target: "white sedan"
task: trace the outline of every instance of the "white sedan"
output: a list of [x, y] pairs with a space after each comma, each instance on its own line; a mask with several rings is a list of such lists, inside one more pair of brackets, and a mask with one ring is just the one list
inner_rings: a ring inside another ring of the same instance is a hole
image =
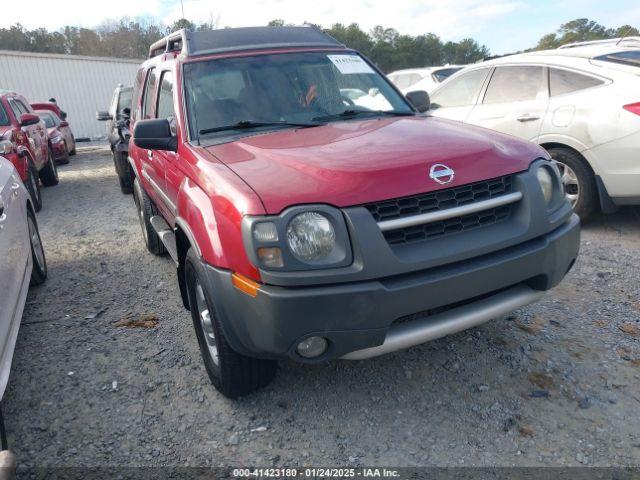
[[[43, 284], [47, 275], [47, 267], [43, 248], [31, 199], [11, 162], [0, 156], [0, 399], [3, 397], [10, 371], [14, 349], [29, 286]], [[0, 455], [0, 468], [12, 462], [2, 434], [3, 443]], [[0, 424], [3, 434], [4, 425]]]
[[567, 45], [556, 50], [540, 51], [507, 56], [470, 66], [452, 76], [432, 92], [430, 114], [489, 128], [535, 142], [546, 148], [561, 169], [567, 197], [583, 220], [598, 209], [608, 213], [620, 205], [640, 205], [640, 36]]

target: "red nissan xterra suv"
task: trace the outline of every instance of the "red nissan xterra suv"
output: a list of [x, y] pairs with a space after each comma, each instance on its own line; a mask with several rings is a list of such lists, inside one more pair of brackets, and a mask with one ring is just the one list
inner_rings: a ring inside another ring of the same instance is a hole
[[178, 31], [154, 44], [135, 81], [132, 108], [133, 140], [129, 159], [135, 172], [134, 193], [145, 243], [153, 254], [169, 253], [175, 262], [182, 299], [191, 314], [205, 365], [212, 382], [225, 396], [236, 397], [267, 384], [275, 374], [277, 358], [284, 357], [311, 364], [336, 358], [365, 359], [418, 344], [477, 325], [531, 303], [560, 282], [576, 260], [579, 248], [579, 221], [564, 198], [559, 172], [541, 147], [503, 134], [421, 114], [429, 105], [425, 92], [411, 94], [411, 104], [367, 59], [313, 27], [263, 27], [196, 32]]
[[36, 113], [24, 97], [16, 93], [5, 90], [0, 90], [0, 155], [10, 160], [18, 172], [30, 195], [36, 212], [42, 208], [42, 199], [40, 191], [40, 180], [44, 186], [57, 185], [59, 180], [53, 152], [48, 136], [48, 132], [45, 123]]

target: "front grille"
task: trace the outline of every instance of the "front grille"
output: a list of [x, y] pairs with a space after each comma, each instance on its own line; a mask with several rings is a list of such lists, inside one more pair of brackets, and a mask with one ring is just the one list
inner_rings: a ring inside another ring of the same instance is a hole
[[[413, 216], [462, 206], [490, 199], [511, 193], [512, 189], [512, 175], [493, 179], [433, 192], [379, 202], [365, 205], [377, 222]], [[506, 219], [511, 215], [512, 205], [505, 205], [466, 215], [414, 226], [400, 228], [383, 232], [385, 237], [389, 244], [396, 245], [426, 240], [497, 223]]]

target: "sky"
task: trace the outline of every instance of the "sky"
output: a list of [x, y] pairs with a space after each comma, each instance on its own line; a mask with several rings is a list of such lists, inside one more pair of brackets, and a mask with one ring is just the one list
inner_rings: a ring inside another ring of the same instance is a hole
[[[264, 25], [272, 19], [284, 19], [286, 23], [300, 24], [306, 21], [326, 26], [338, 22], [346, 24], [356, 22], [366, 31], [377, 25], [394, 28], [404, 34], [436, 33], [444, 40], [455, 41], [470, 37], [489, 47], [493, 54], [503, 54], [534, 46], [544, 34], [554, 32], [562, 23], [577, 18], [586, 17], [609, 27], [616, 27], [627, 23], [640, 28], [640, 2], [636, 0], [536, 0], [314, 0], [233, 0], [222, 2], [207, 0], [183, 0], [184, 16], [194, 22], [212, 21], [222, 27], [231, 27]], [[6, 27], [18, 22], [30, 29], [40, 27], [55, 30], [65, 25], [92, 27], [121, 16], [148, 16], [169, 24], [182, 16], [180, 0], [102, 0], [98, 9], [95, 1], [79, 0], [62, 0], [52, 5], [50, 0], [30, 0], [28, 9], [18, 8], [4, 9], [0, 21], [0, 27]]]

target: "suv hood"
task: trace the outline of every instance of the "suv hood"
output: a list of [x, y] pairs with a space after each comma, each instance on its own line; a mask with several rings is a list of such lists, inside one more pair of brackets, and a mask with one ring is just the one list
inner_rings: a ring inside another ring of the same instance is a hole
[[[350, 206], [448, 188], [526, 170], [533, 159], [547, 156], [543, 149], [537, 145], [489, 130], [439, 118], [416, 116], [337, 122], [318, 127], [256, 134], [236, 141], [207, 147], [209, 152], [239, 175], [261, 198], [267, 213], [276, 214], [292, 204], [321, 203], [342, 207]], [[429, 177], [430, 167], [440, 162], [455, 171], [454, 180], [445, 185], [441, 185]]]

